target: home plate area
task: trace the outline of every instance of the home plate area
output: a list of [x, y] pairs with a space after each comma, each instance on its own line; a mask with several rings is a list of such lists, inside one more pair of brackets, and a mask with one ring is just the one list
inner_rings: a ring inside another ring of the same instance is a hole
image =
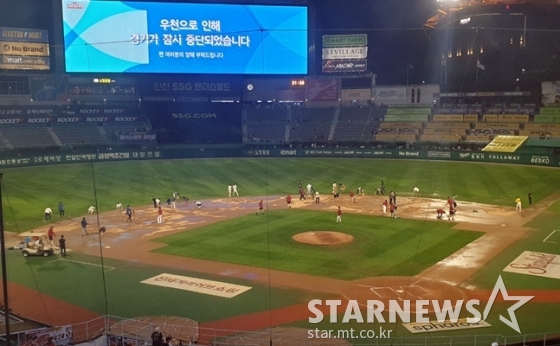
[[[443, 282], [436, 281], [413, 277], [380, 277], [354, 281], [344, 293], [344, 297], [349, 300], [357, 300], [360, 305], [366, 306], [368, 300], [374, 300], [382, 302], [385, 306], [386, 312], [389, 306], [389, 301], [393, 300], [399, 302], [407, 300], [410, 301], [410, 306], [413, 311], [415, 306], [415, 301], [420, 300], [438, 300], [442, 305], [444, 300], [449, 300], [454, 301], [464, 299], [464, 295], [461, 289]], [[428, 310], [432, 309], [432, 304], [429, 304]]]

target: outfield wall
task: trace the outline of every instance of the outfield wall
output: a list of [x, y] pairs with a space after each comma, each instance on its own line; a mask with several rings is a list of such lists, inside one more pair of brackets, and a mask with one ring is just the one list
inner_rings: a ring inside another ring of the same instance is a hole
[[263, 149], [239, 148], [210, 148], [188, 149], [169, 149], [138, 151], [120, 151], [79, 154], [41, 155], [20, 156], [12, 158], [0, 158], [0, 168], [20, 167], [75, 163], [101, 162], [162, 159], [214, 158], [253, 157], [332, 157], [413, 159], [476, 162], [485, 162], [560, 167], [560, 157], [556, 155], [551, 155], [524, 153], [499, 153], [437, 150], [370, 149], [281, 149], [277, 148]]

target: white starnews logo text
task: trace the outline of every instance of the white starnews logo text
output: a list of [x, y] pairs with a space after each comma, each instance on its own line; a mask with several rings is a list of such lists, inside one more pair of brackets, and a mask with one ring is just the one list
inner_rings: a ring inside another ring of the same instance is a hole
[[[468, 323], [477, 323], [487, 318], [499, 292], [501, 293], [504, 301], [516, 301], [516, 303], [507, 309], [510, 320], [501, 315], [498, 319], [519, 333], [521, 333], [514, 311], [532, 299], [534, 296], [509, 296], [501, 276], [499, 276], [488, 301], [482, 313], [480, 312], [481, 304], [479, 299], [463, 300], [458, 300], [454, 303], [449, 300], [444, 300], [442, 305], [438, 300], [414, 300], [414, 312], [410, 300], [390, 300], [387, 307], [384, 302], [377, 300], [367, 300], [365, 320], [358, 300], [349, 300], [346, 305], [341, 323], [348, 323], [352, 321], [359, 323], [397, 323], [397, 317], [404, 323], [410, 323], [414, 315], [416, 323], [426, 323], [430, 322], [428, 315], [431, 309], [440, 324], [449, 321], [456, 324], [459, 319], [463, 304], [471, 316], [466, 318]], [[330, 323], [338, 323], [338, 308], [343, 306], [342, 300], [324, 300], [315, 299], [308, 302], [308, 309], [315, 317], [309, 317], [309, 323], [319, 323], [323, 321], [324, 313], [316, 307], [325, 305], [329, 307]], [[382, 313], [388, 311], [388, 322]]]

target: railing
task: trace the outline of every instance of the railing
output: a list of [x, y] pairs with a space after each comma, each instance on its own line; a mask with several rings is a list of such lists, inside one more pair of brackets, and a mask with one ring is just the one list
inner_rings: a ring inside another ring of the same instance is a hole
[[[365, 339], [336, 340], [316, 339], [307, 338], [307, 329], [291, 327], [274, 327], [266, 330], [256, 331], [247, 331], [224, 329], [203, 328], [191, 325], [186, 326], [169, 323], [163, 325], [155, 319], [151, 321], [143, 319], [129, 319], [113, 316], [102, 316], [89, 321], [72, 325], [73, 331], [73, 343], [77, 344], [93, 340], [103, 335], [133, 339], [150, 343], [150, 334], [158, 325], [165, 334], [177, 333], [177, 331], [182, 330], [196, 337], [177, 337], [180, 333], [173, 336], [182, 341], [184, 345], [189, 345], [190, 340], [198, 341], [197, 345], [226, 346], [256, 346], [269, 345], [271, 341], [276, 346], [320, 345], [339, 346], [347, 345], [362, 346], [488, 346], [496, 345], [503, 346], [547, 346], [560, 345], [560, 331], [530, 334], [505, 336], [496, 334], [472, 335], [424, 336]], [[131, 332], [130, 328], [122, 328], [131, 325], [135, 327], [136, 332]]]

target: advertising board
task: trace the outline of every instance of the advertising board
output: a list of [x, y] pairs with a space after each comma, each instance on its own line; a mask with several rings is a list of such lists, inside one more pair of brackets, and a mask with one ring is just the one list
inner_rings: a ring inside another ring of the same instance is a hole
[[310, 78], [307, 84], [307, 97], [308, 101], [336, 101], [339, 99], [340, 89], [340, 84], [338, 79], [330, 78], [323, 78], [325, 79], [317, 78], [314, 79]]
[[141, 2], [128, 1], [62, 0], [66, 72], [147, 73], [230, 74], [306, 74], [308, 61], [308, 9], [303, 6], [282, 6]]
[[324, 48], [331, 47], [360, 47], [367, 46], [367, 34], [358, 34], [354, 35], [323, 35], [322, 39]]
[[407, 100], [406, 93], [406, 87], [374, 87], [374, 99], [376, 103], [389, 103], [393, 102], [398, 101], [402, 102]]
[[337, 48], [322, 48], [322, 59], [363, 59], [367, 58], [367, 47], [341, 47]]
[[328, 73], [336, 73], [363, 72], [367, 70], [367, 59], [347, 60], [340, 60], [331, 59], [327, 60], [322, 60], [322, 71]]
[[29, 70], [50, 70], [48, 35], [48, 31], [44, 30], [27, 29], [19, 28], [3, 28], [0, 28], [0, 69], [11, 69], [18, 70], [22, 69]]

